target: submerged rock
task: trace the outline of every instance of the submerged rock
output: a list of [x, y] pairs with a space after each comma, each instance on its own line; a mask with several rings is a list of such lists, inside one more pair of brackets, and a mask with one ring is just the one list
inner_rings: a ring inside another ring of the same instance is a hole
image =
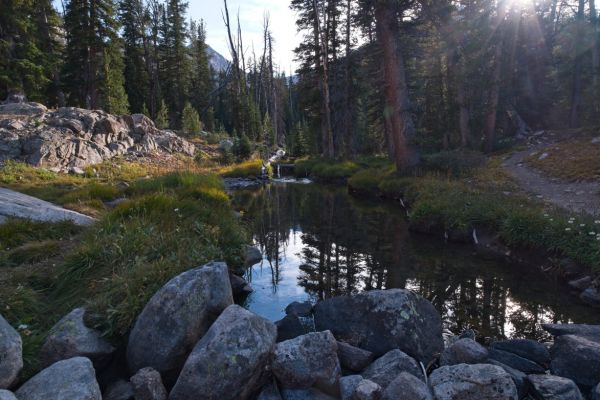
[[276, 328], [271, 322], [236, 305], [230, 305], [219, 317], [196, 345], [187, 360], [170, 394], [169, 400], [206, 399], [231, 400], [245, 400], [255, 395], [265, 383], [266, 371], [275, 345], [276, 335]]
[[586, 388], [590, 388], [600, 382], [600, 342], [593, 340], [588, 337], [573, 335], [563, 335], [555, 338], [555, 342], [551, 350], [552, 361], [551, 368], [553, 374], [568, 378], [574, 381], [578, 385]]
[[232, 304], [233, 300], [227, 265], [221, 262], [214, 262], [185, 272], [170, 280], [153, 296], [137, 319], [129, 337], [127, 352], [127, 360], [131, 371], [135, 372], [145, 367], [151, 367], [157, 370], [168, 383], [174, 381], [190, 352], [199, 339], [203, 336], [222, 311]]
[[95, 368], [102, 368], [109, 360], [115, 348], [102, 338], [99, 332], [86, 326], [84, 321], [85, 309], [81, 308], [76, 308], [60, 320], [50, 331], [40, 351], [40, 362], [42, 367], [46, 367], [58, 361], [75, 357], [80, 356], [89, 358], [93, 363]]
[[532, 391], [538, 400], [583, 400], [581, 393], [573, 381], [569, 379], [561, 377], [548, 375], [530, 375], [529, 379], [532, 385]]
[[501, 368], [494, 365], [486, 364], [460, 364], [451, 366], [444, 366], [435, 370], [431, 375], [429, 380], [434, 396], [436, 400], [517, 400], [518, 398], [516, 387], [510, 376]]
[[407, 400], [433, 400], [433, 397], [427, 384], [413, 375], [406, 372], [402, 372], [390, 383], [384, 391], [381, 400], [396, 400], [400, 399]]
[[316, 330], [330, 330], [338, 340], [343, 341], [372, 352], [377, 356], [382, 355], [391, 350], [398, 348], [426, 364], [443, 350], [442, 328], [441, 317], [430, 302], [410, 291], [402, 289], [391, 289], [387, 290], [375, 290], [352, 296], [337, 297], [321, 301], [314, 308]]
[[10, 388], [16, 381], [19, 373], [23, 367], [22, 348], [22, 341], [21, 337], [17, 331], [0, 315], [0, 389]]
[[66, 360], [62, 360], [55, 363], [40, 372], [29, 380], [18, 389], [15, 394], [19, 400], [102, 400], [100, 389], [95, 376], [95, 372], [92, 363], [89, 359], [82, 357], [76, 357]]
[[369, 379], [378, 384], [385, 390], [390, 383], [402, 372], [407, 372], [420, 379], [423, 379], [423, 372], [415, 360], [400, 350], [396, 349], [387, 353], [373, 362], [369, 367], [364, 370], [361, 374], [365, 379]]
[[464, 363], [469, 364], [476, 364], [485, 362], [488, 358], [488, 350], [472, 339], [464, 338], [455, 342], [443, 351], [440, 357], [440, 363], [442, 366], [447, 365], [451, 365]]
[[337, 355], [337, 343], [330, 331], [309, 333], [277, 344], [272, 365], [273, 372], [282, 386], [287, 388], [306, 389], [313, 387], [317, 388], [328, 393], [337, 393], [339, 381], [341, 374], [341, 369]]

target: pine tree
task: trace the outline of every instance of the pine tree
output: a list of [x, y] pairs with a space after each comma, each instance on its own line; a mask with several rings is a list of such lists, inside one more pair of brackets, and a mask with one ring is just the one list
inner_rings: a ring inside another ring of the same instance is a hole
[[182, 119], [181, 124], [184, 134], [189, 135], [197, 134], [201, 131], [202, 127], [199, 117], [198, 113], [192, 106], [188, 101], [185, 106], [182, 113]]
[[114, 43], [110, 43], [106, 48], [104, 52], [104, 72], [101, 81], [101, 91], [103, 103], [105, 111], [115, 114], [127, 114], [129, 111], [129, 105], [126, 92], [125, 91], [123, 69], [123, 60], [119, 50], [118, 42]]
[[190, 84], [190, 100], [192, 105], [198, 112], [202, 120], [205, 124], [206, 129], [210, 131], [214, 129], [212, 111], [210, 105], [210, 96], [212, 80], [207, 50], [205, 25], [202, 20], [198, 23], [192, 21], [190, 29], [191, 43], [192, 66]]
[[157, 116], [155, 120], [155, 124], [157, 128], [162, 129], [168, 129], [169, 127], [169, 111], [164, 100], [161, 100], [160, 106], [157, 113]]

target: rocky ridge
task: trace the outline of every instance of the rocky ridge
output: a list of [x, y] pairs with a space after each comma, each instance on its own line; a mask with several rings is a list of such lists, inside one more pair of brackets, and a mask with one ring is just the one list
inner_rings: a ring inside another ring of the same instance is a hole
[[44, 105], [26, 101], [17, 97], [0, 104], [0, 161], [15, 160], [61, 172], [81, 172], [84, 167], [100, 163], [120, 155], [133, 154], [143, 155], [160, 152], [177, 153], [193, 156], [195, 152], [195, 146], [171, 131], [157, 129], [152, 120], [142, 114], [116, 116], [100, 110], [92, 110], [70, 107], [64, 107], [54, 110], [47, 109]]
[[[356, 295], [325, 300], [315, 305], [308, 303], [292, 303], [286, 309], [287, 316], [284, 320], [273, 323], [233, 303], [229, 272], [226, 264], [214, 262], [190, 270], [172, 279], [152, 297], [138, 318], [124, 352], [106, 344], [97, 332], [85, 325], [85, 309], [75, 309], [56, 324], [41, 350], [47, 367], [26, 382], [19, 382], [17, 378], [22, 367], [21, 341], [18, 333], [0, 317], [0, 348], [11, 356], [0, 360], [0, 372], [9, 379], [0, 380], [0, 399], [35, 400], [39, 399], [172, 400], [204, 399], [233, 400], [398, 400], [477, 400], [486, 399], [513, 400], [531, 398], [545, 400], [600, 399], [600, 326], [576, 325], [543, 325], [544, 329], [556, 336], [552, 346], [525, 339], [500, 340], [484, 346], [475, 341], [472, 330], [443, 342], [440, 318], [429, 301], [408, 290], [376, 290]], [[345, 315], [354, 317], [346, 320], [338, 318]], [[335, 307], [340, 315], [332, 314]]]

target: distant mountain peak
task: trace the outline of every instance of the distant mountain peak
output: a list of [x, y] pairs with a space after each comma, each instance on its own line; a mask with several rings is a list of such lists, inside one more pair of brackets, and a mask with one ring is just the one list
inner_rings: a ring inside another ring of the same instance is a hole
[[226, 58], [211, 47], [211, 46], [207, 45], [207, 53], [209, 57], [209, 63], [212, 69], [217, 72], [221, 72], [225, 71], [229, 68], [230, 62]]

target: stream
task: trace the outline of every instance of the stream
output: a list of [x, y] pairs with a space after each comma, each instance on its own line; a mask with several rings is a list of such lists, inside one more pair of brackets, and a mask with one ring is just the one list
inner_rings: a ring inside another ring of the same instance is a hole
[[314, 304], [321, 299], [375, 289], [406, 288], [415, 291], [431, 301], [443, 317], [445, 331], [457, 334], [468, 328], [475, 329], [480, 336], [503, 338], [523, 337], [542, 340], [548, 337], [539, 324], [549, 322], [600, 324], [600, 314], [571, 295], [564, 284], [530, 267], [475, 255], [472, 246], [446, 243], [438, 238], [409, 232], [404, 210], [398, 204], [353, 198], [344, 187], [288, 182], [275, 182], [263, 187], [235, 191], [233, 203], [252, 233], [254, 241], [264, 254], [263, 260], [249, 269], [245, 277], [255, 290], [244, 302], [247, 308], [273, 321], [283, 318], [285, 306], [294, 301], [310, 301]]

